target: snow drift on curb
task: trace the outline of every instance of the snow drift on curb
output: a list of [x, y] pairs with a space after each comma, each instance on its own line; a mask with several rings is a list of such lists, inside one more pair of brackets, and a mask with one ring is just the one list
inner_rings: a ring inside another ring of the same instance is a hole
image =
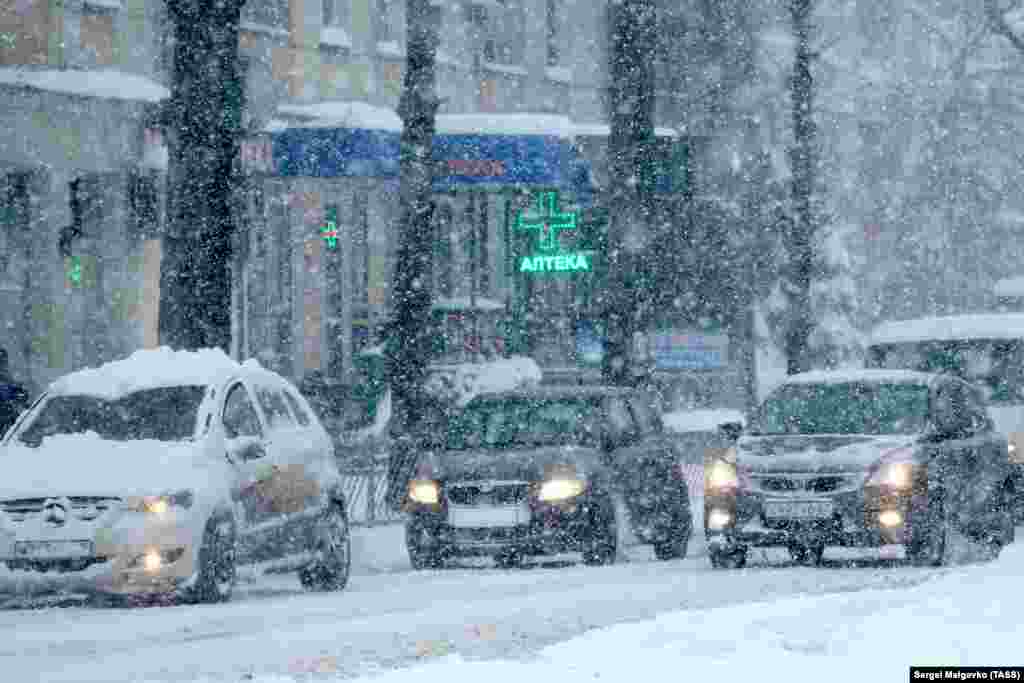
[[[905, 679], [909, 666], [1003, 665], [1018, 648], [1016, 619], [1024, 604], [1019, 588], [1019, 574], [1024, 562], [1024, 548], [1012, 547], [993, 565], [957, 568], [924, 585], [901, 590], [874, 590], [670, 613], [653, 620], [601, 629], [547, 648], [532, 661], [467, 661], [453, 654], [421, 666], [355, 679], [361, 683], [401, 683], [411, 680], [451, 683], [518, 683], [523, 680], [595, 681], [629, 681], [664, 678], [664, 672], [679, 672], [700, 680], [864, 681]], [[254, 679], [260, 683], [295, 680], [271, 675]], [[742, 582], [744, 572], [735, 572], [736, 580]], [[776, 680], [763, 674], [778, 671]]]

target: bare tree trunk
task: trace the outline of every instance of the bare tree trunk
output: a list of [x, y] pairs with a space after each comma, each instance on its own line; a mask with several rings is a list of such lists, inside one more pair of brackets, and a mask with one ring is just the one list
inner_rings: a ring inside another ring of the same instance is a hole
[[785, 237], [789, 263], [786, 293], [789, 299], [789, 318], [785, 338], [785, 350], [788, 374], [793, 374], [809, 369], [809, 339], [814, 325], [810, 292], [813, 273], [813, 237], [817, 226], [813, 203], [816, 162], [815, 138], [816, 132], [813, 117], [814, 84], [811, 73], [810, 24], [814, 0], [789, 0], [795, 41], [795, 56], [791, 87], [794, 144], [791, 150], [793, 218]]
[[[424, 387], [431, 350], [430, 323], [433, 261], [432, 200], [432, 155], [436, 113], [439, 103], [436, 95], [435, 58], [437, 43], [436, 10], [428, 0], [407, 0], [407, 63], [399, 111], [403, 121], [400, 164], [400, 222], [397, 228], [399, 243], [393, 279], [392, 317], [386, 347], [386, 372], [392, 395], [393, 414], [392, 429], [399, 436], [412, 434], [425, 414]], [[394, 456], [390, 497], [403, 493], [401, 482], [415, 454], [400, 449]]]
[[190, 349], [216, 347], [229, 351], [231, 336], [231, 253], [236, 224], [234, 197], [238, 173], [236, 165], [241, 135], [242, 85], [238, 57], [238, 28], [243, 0], [168, 0], [167, 7], [173, 23], [174, 55], [171, 94], [165, 122], [169, 129], [170, 164], [169, 173], [170, 217], [161, 270], [160, 338], [163, 344]]
[[654, 74], [653, 53], [656, 43], [656, 18], [654, 2], [650, 0], [624, 0], [608, 4], [610, 35], [610, 112], [609, 169], [610, 173], [609, 220], [607, 241], [608, 274], [603, 312], [607, 343], [602, 369], [605, 380], [615, 384], [631, 383], [634, 377], [632, 340], [643, 306], [644, 288], [637, 280], [640, 247], [630, 242], [647, 239], [650, 235], [653, 212], [653, 142]]

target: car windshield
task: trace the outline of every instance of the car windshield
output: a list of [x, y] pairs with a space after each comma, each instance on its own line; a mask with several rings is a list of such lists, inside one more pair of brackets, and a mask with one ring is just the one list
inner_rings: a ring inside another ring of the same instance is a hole
[[450, 422], [445, 446], [450, 450], [477, 448], [495, 449], [575, 443], [593, 445], [599, 430], [599, 404], [593, 401], [578, 399], [556, 400], [540, 400], [524, 398], [476, 401]]
[[93, 432], [104, 439], [116, 441], [148, 440], [180, 441], [192, 438], [196, 426], [198, 410], [205, 393], [205, 386], [178, 386], [137, 391], [115, 400], [83, 395], [58, 395], [47, 399], [37, 414], [18, 435], [18, 442], [37, 448], [45, 437]]
[[999, 340], [967, 339], [952, 341], [927, 341], [893, 344], [881, 344], [870, 347], [868, 366], [886, 369], [908, 369], [924, 372], [951, 373], [982, 388], [991, 404], [1024, 404], [1024, 340]]
[[905, 383], [850, 383], [797, 384], [787, 385], [774, 392], [762, 405], [752, 431], [759, 435], [790, 434], [863, 434], [874, 435], [915, 433], [923, 428], [927, 416], [929, 396], [928, 388], [924, 385]]

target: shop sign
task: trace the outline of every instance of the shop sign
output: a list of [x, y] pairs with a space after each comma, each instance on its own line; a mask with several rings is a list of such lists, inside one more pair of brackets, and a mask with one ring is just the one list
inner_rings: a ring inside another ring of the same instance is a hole
[[564, 231], [576, 231], [578, 212], [561, 212], [558, 193], [553, 190], [536, 193], [533, 211], [520, 211], [516, 214], [515, 227], [516, 231], [537, 232], [537, 252], [520, 257], [517, 270], [521, 273], [592, 272], [593, 251], [566, 251], [562, 250], [560, 234]]
[[675, 370], [716, 370], [725, 368], [728, 363], [729, 340], [727, 335], [714, 333], [693, 332], [679, 330], [656, 331], [650, 334], [648, 341], [650, 352], [658, 369]]

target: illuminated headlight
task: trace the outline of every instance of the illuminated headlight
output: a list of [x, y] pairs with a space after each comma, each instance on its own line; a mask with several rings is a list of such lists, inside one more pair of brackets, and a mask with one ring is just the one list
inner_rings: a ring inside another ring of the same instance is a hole
[[188, 490], [175, 493], [155, 496], [129, 497], [126, 501], [127, 508], [132, 511], [158, 515], [164, 515], [173, 507], [180, 507], [188, 510], [193, 505], [193, 492]]
[[1011, 461], [1016, 462], [1018, 449], [1014, 441], [1009, 441], [1007, 450], [1008, 452], [1008, 457]]
[[903, 515], [897, 510], [887, 510], [879, 513], [879, 523], [885, 527], [897, 527], [903, 523]]
[[738, 487], [738, 477], [735, 465], [722, 461], [714, 461], [709, 467], [706, 474], [708, 488], [713, 489], [725, 489]]
[[548, 502], [566, 500], [578, 496], [584, 491], [585, 487], [584, 482], [577, 479], [555, 479], [546, 481], [542, 485], [538, 497], [541, 501]]
[[869, 484], [877, 486], [882, 486], [897, 489], [906, 489], [910, 488], [913, 480], [913, 464], [906, 462], [884, 464], [870, 480]]
[[716, 509], [710, 511], [708, 515], [707, 524], [708, 528], [714, 530], [720, 530], [728, 526], [732, 520], [732, 515], [725, 511]]
[[439, 503], [440, 497], [440, 487], [436, 481], [428, 480], [412, 480], [409, 485], [409, 499], [416, 503], [430, 505], [435, 505]]

